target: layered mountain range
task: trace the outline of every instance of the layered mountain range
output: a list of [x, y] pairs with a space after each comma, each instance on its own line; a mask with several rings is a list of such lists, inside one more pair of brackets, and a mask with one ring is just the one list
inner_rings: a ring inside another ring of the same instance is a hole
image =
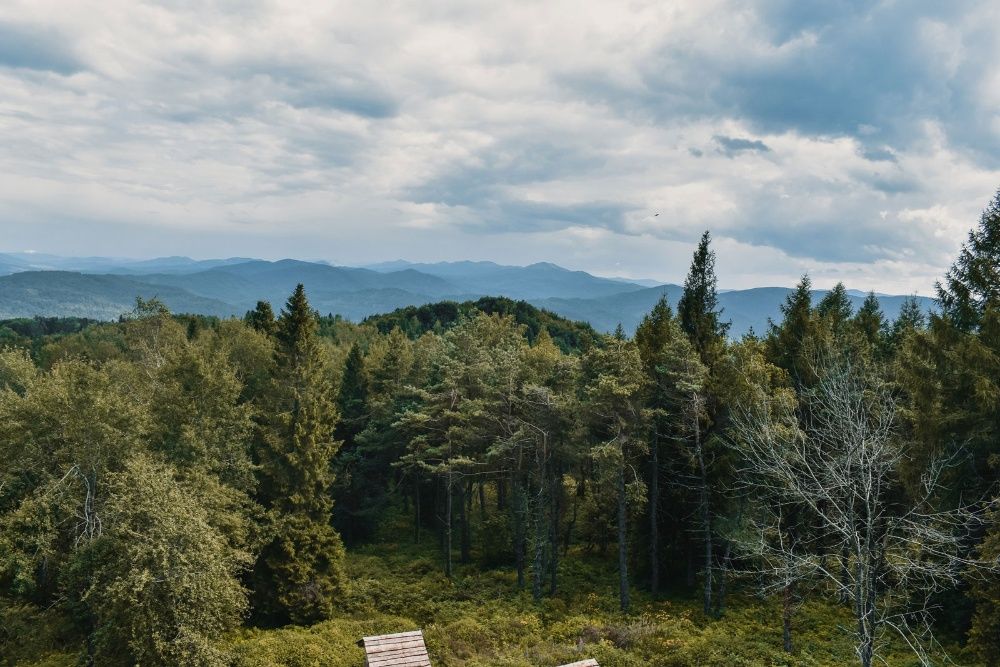
[[[567, 318], [588, 322], [598, 330], [610, 331], [620, 323], [630, 332], [663, 294], [675, 305], [683, 288], [653, 281], [601, 277], [543, 262], [522, 267], [471, 261], [419, 264], [397, 261], [362, 267], [334, 266], [326, 263], [294, 260], [267, 261], [247, 258], [196, 260], [180, 256], [138, 261], [99, 257], [74, 258], [32, 253], [0, 253], [0, 318], [43, 316], [73, 316], [112, 320], [133, 308], [136, 297], [159, 298], [173, 311], [221, 316], [241, 316], [261, 299], [279, 308], [297, 283], [304, 283], [312, 305], [323, 314], [338, 314], [353, 321], [406, 306], [443, 301], [466, 301], [485, 296], [501, 296], [523, 300]], [[731, 335], [739, 336], [751, 329], [759, 333], [765, 332], [769, 319], [780, 319], [780, 307], [791, 289], [782, 287], [723, 290], [718, 297], [726, 318], [732, 322]], [[882, 310], [890, 320], [896, 316], [905, 296], [879, 295]], [[853, 290], [849, 292], [856, 308], [864, 300], [864, 293]], [[933, 300], [918, 296], [923, 308], [933, 308]], [[815, 298], [822, 298], [824, 290], [816, 290]]]

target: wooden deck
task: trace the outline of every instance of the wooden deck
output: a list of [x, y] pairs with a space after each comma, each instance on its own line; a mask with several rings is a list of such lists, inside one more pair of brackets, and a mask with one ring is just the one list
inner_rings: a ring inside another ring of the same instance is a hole
[[586, 659], [586, 660], [570, 663], [566, 665], [562, 665], [561, 667], [599, 667], [598, 662], [594, 659]]
[[422, 632], [418, 630], [414, 631], [381, 636], [365, 637], [357, 643], [364, 648], [366, 654], [365, 667], [431, 667]]

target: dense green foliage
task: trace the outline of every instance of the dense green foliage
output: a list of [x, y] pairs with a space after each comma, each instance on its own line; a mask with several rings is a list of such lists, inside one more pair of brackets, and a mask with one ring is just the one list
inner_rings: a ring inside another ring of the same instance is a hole
[[543, 329], [564, 352], [584, 349], [598, 340], [598, 334], [586, 323], [571, 321], [525, 302], [502, 297], [484, 297], [477, 300], [460, 303], [448, 301], [420, 306], [410, 306], [382, 315], [371, 316], [363, 322], [374, 326], [384, 335], [397, 327], [412, 339], [429, 332], [440, 333], [479, 313], [511, 316], [517, 324], [525, 326], [527, 338], [532, 343]]
[[[995, 511], [1000, 403], [999, 236], [991, 207], [942, 288], [943, 313], [927, 317], [910, 301], [890, 324], [871, 295], [856, 312], [841, 285], [813, 304], [806, 276], [763, 338], [728, 339], [707, 235], [701, 239], [677, 313], [663, 298], [629, 339], [621, 330], [608, 337], [507, 298], [405, 309], [357, 325], [315, 313], [299, 285], [277, 317], [265, 301], [239, 321], [172, 315], [159, 302], [139, 300], [134, 314], [115, 323], [21, 322], [0, 356], [0, 629], [0, 665], [357, 665], [360, 635], [423, 628], [436, 665], [553, 665], [591, 655], [604, 665], [911, 664], [938, 659], [946, 648], [927, 639], [933, 630], [957, 662], [995, 664], [1000, 650], [1000, 534]], [[818, 485], [817, 471], [842, 482], [843, 491]], [[794, 491], [830, 493], [821, 503]], [[851, 516], [840, 523], [830, 514], [840, 506]], [[871, 458], [855, 456], [874, 442]]]

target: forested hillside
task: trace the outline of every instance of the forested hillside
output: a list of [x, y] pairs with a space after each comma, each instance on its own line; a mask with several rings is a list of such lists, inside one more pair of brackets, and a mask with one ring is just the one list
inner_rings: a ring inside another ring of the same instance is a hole
[[160, 301], [140, 299], [129, 316], [112, 323], [32, 321], [0, 325], [0, 665], [361, 665], [360, 636], [424, 627], [435, 665], [547, 665], [596, 656], [604, 666], [926, 664], [997, 665], [1000, 652], [1000, 524], [996, 513], [1000, 415], [1000, 199], [997, 194], [939, 287], [939, 311], [928, 315], [911, 299], [890, 322], [873, 294], [856, 307], [842, 285], [815, 301], [808, 276], [787, 296], [771, 328], [734, 340], [720, 303], [709, 234], [702, 237], [676, 305], [660, 299], [630, 337], [622, 330], [606, 335], [510, 300], [491, 300], [400, 311], [358, 324], [318, 315], [300, 284], [276, 310], [263, 299], [240, 320], [174, 315]]
[[[441, 304], [500, 298], [522, 301], [565, 318], [588, 323], [600, 332], [611, 333], [620, 323], [629, 335], [662, 296], [675, 303], [684, 289], [679, 285], [642, 286], [622, 279], [603, 278], [545, 263], [524, 266], [504, 266], [486, 262], [462, 262], [431, 264], [390, 263], [371, 269], [332, 266], [324, 263], [291, 260], [269, 261], [236, 258], [199, 261], [176, 257], [139, 261], [0, 254], [0, 317], [69, 316], [113, 320], [130, 310], [135, 297], [156, 298], [174, 311], [225, 317], [240, 315], [260, 300], [279, 304], [297, 284], [303, 284], [310, 295], [310, 303], [319, 312], [356, 321], [402, 309], [418, 313], [452, 307]], [[737, 339], [749, 331], [766, 332], [770, 320], [780, 318], [780, 305], [791, 290], [780, 286], [725, 291], [719, 295], [719, 303], [731, 323], [730, 336]], [[894, 320], [907, 297], [878, 295], [879, 304], [888, 318]], [[846, 296], [856, 310], [866, 297], [862, 293], [849, 291]], [[933, 307], [932, 299], [917, 297], [922, 311]], [[819, 301], [827, 290], [815, 290], [813, 296]]]

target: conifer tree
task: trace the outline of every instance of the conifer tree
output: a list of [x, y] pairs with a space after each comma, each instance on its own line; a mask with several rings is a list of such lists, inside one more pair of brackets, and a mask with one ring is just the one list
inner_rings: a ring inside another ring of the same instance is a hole
[[888, 342], [893, 350], [898, 350], [907, 336], [913, 331], [922, 330], [926, 325], [926, 316], [920, 309], [919, 304], [914, 296], [908, 296], [901, 305], [899, 313], [889, 329], [888, 336]]
[[597, 442], [591, 452], [607, 484], [613, 484], [616, 490], [619, 585], [619, 598], [621, 610], [627, 612], [630, 608], [628, 562], [629, 506], [645, 499], [644, 483], [631, 473], [635, 461], [646, 449], [643, 436], [644, 422], [642, 398], [646, 382], [638, 349], [633, 342], [616, 336], [609, 336], [604, 347], [591, 349], [584, 358], [585, 394], [588, 405], [591, 431]]
[[353, 343], [346, 359], [337, 400], [340, 418], [337, 428], [337, 438], [343, 442], [345, 447], [350, 443], [353, 444], [355, 438], [364, 429], [368, 414], [368, 385], [364, 367], [364, 356], [359, 344]]
[[886, 322], [878, 299], [874, 292], [870, 292], [853, 318], [852, 323], [870, 349], [877, 353], [881, 352], [886, 331]]
[[343, 549], [340, 537], [330, 525], [333, 503], [330, 491], [333, 480], [331, 461], [340, 444], [333, 438], [338, 416], [333, 400], [328, 362], [315, 338], [316, 318], [308, 303], [303, 286], [299, 285], [289, 299], [277, 323], [277, 368], [269, 414], [262, 438], [260, 495], [271, 513], [276, 537], [265, 549], [258, 563], [256, 581], [258, 613], [273, 621], [311, 622], [329, 617], [343, 586], [342, 562]]
[[701, 435], [705, 406], [704, 389], [708, 373], [663, 297], [644, 319], [636, 332], [636, 342], [647, 378], [646, 408], [651, 434], [651, 461], [649, 502], [650, 532], [651, 588], [655, 596], [659, 587], [660, 553], [659, 519], [661, 450], [666, 442], [691, 444], [693, 452], [690, 458], [698, 469], [699, 491], [698, 513], [706, 552], [706, 579], [711, 587], [711, 554], [712, 548], [711, 513], [709, 505], [708, 466]]
[[706, 365], [711, 366], [719, 351], [720, 342], [724, 341], [731, 323], [721, 321], [722, 310], [718, 305], [717, 280], [715, 272], [715, 253], [710, 248], [711, 234], [705, 230], [694, 254], [682, 295], [678, 302], [678, 313], [682, 327]]
[[966, 332], [976, 330], [987, 306], [1000, 307], [1000, 192], [999, 190], [982, 214], [977, 228], [970, 231], [967, 242], [962, 246], [959, 256], [947, 273], [943, 282], [937, 282], [938, 298], [943, 312], [957, 328]]
[[850, 321], [853, 309], [845, 287], [842, 282], [838, 282], [823, 298], [818, 304], [816, 309], [819, 316], [829, 328], [833, 335], [839, 337], [844, 331], [846, 324]]
[[258, 301], [254, 310], [248, 311], [243, 319], [250, 327], [259, 332], [272, 336], [276, 333], [277, 323], [270, 303], [266, 301]]
[[810, 374], [806, 357], [809, 340], [814, 333], [811, 299], [811, 282], [808, 275], [804, 275], [793, 292], [788, 295], [784, 304], [780, 307], [783, 317], [780, 323], [771, 322], [768, 340], [768, 353], [771, 361], [788, 372], [797, 385], [801, 385]]

